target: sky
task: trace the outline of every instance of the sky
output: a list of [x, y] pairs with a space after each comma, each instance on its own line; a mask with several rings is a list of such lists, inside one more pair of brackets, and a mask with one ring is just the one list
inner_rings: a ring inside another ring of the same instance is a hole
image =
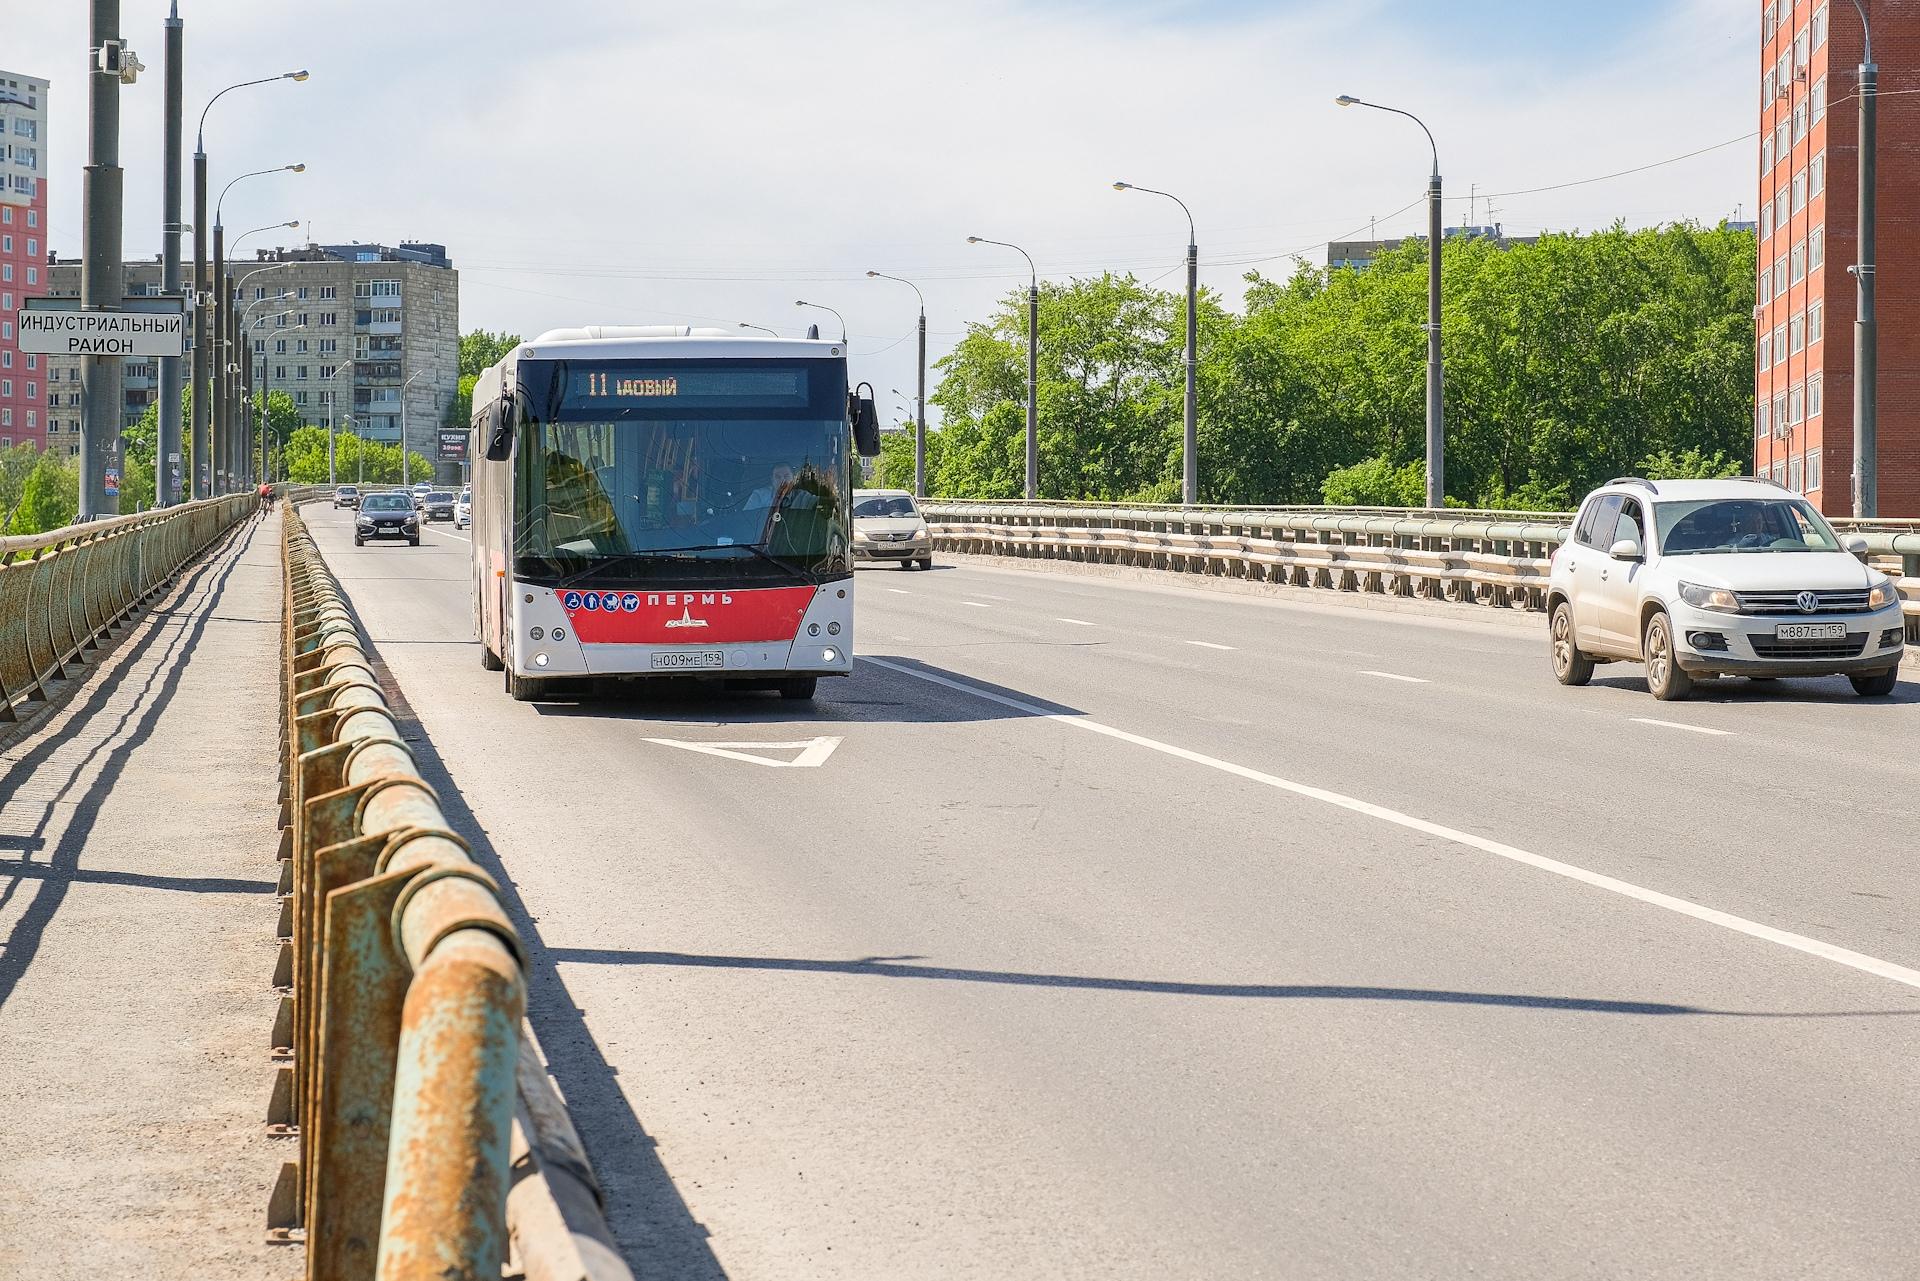
[[[1431, 152], [1413, 121], [1332, 102], [1342, 92], [1416, 113], [1435, 134], [1452, 223], [1500, 221], [1510, 234], [1753, 216], [1760, 15], [1752, 0], [986, 0], [934, 5], [887, 0], [541, 0], [331, 0], [298, 6], [247, 0], [184, 0], [189, 151], [198, 112], [223, 86], [301, 67], [312, 77], [234, 91], [212, 108], [205, 131], [214, 191], [238, 174], [301, 161], [307, 172], [248, 179], [226, 199], [227, 235], [299, 218], [303, 231], [256, 235], [248, 247], [303, 241], [444, 242], [461, 274], [461, 326], [526, 334], [577, 324], [763, 325], [791, 335], [838, 322], [795, 301], [826, 303], [846, 317], [853, 375], [876, 387], [883, 421], [911, 416], [917, 301], [908, 287], [865, 277], [868, 268], [912, 279], [926, 296], [932, 362], [1027, 277], [1018, 253], [965, 241], [969, 234], [1020, 244], [1054, 281], [1120, 270], [1177, 290], [1188, 228], [1174, 203], [1110, 186], [1117, 179], [1178, 194], [1196, 220], [1203, 284], [1237, 309], [1249, 271], [1286, 275], [1295, 256], [1323, 263], [1328, 239], [1420, 232]], [[50, 79], [50, 245], [63, 256], [79, 254], [88, 5], [81, 0], [23, 0], [0, 17], [0, 67]], [[121, 95], [129, 259], [160, 251], [163, 0], [123, 0], [122, 33], [149, 70]], [[1604, 181], [1588, 180], [1703, 151], [1691, 158]]]

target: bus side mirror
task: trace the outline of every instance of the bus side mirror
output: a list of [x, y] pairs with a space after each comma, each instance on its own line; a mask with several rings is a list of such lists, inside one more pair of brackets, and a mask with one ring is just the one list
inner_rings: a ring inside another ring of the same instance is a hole
[[870, 458], [878, 456], [881, 451], [878, 414], [872, 396], [862, 394], [850, 398], [850, 417], [852, 422], [856, 451], [860, 456]]
[[482, 455], [489, 461], [500, 462], [509, 459], [513, 441], [509, 403], [503, 396], [489, 407], [484, 425], [487, 434]]

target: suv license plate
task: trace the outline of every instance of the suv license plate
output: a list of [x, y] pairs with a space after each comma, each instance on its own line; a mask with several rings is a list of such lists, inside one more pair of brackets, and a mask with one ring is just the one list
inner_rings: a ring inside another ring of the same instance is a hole
[[698, 651], [689, 652], [657, 653], [652, 656], [651, 664], [654, 669], [719, 669], [724, 667], [724, 651]]
[[1780, 624], [1776, 626], [1776, 640], [1816, 640], [1843, 639], [1846, 635], [1846, 625], [1842, 623], [1829, 623], [1825, 624]]

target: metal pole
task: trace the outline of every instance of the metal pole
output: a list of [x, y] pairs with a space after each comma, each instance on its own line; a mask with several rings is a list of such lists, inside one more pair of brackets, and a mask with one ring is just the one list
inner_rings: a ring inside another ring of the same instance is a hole
[[[90, 311], [118, 309], [124, 296], [122, 256], [123, 170], [118, 163], [120, 74], [105, 69], [104, 46], [120, 42], [120, 0], [92, 0], [90, 18], [90, 119], [89, 162], [85, 169], [81, 305]], [[122, 356], [90, 355], [85, 358], [78, 518], [83, 522], [119, 512], [117, 494], [109, 495], [105, 488], [105, 470], [117, 466], [124, 411]]]
[[1441, 277], [1443, 221], [1442, 204], [1442, 181], [1436, 161], [1429, 188], [1429, 250], [1427, 405], [1427, 507], [1434, 509], [1443, 508], [1445, 495], [1443, 381], [1441, 319]]
[[211, 286], [207, 253], [207, 156], [198, 146], [194, 158], [194, 284], [191, 368], [192, 386], [190, 395], [192, 491], [200, 498], [211, 497], [211, 403], [207, 301]]
[[1036, 278], [1030, 288], [1028, 304], [1028, 357], [1027, 361], [1028, 391], [1026, 411], [1026, 464], [1025, 497], [1030, 501], [1037, 498], [1038, 481], [1037, 404], [1036, 400], [1038, 339], [1037, 335], [1039, 296]]
[[231, 286], [225, 268], [223, 225], [216, 223], [213, 229], [212, 312], [209, 336], [213, 347], [210, 356], [213, 363], [209, 419], [210, 441], [209, 445], [210, 493], [215, 495], [227, 493], [226, 481], [228, 431], [227, 410], [228, 366], [231, 356], [227, 348], [228, 314], [231, 309]]
[[1183, 456], [1183, 503], [1190, 507], [1198, 504], [1197, 460], [1197, 245], [1190, 240], [1187, 253], [1186, 342]]
[[1877, 65], [1869, 60], [1859, 65], [1859, 253], [1856, 268], [1857, 312], [1854, 336], [1854, 427], [1853, 508], [1856, 518], [1877, 517], [1877, 330], [1876, 299]]
[[403, 381], [403, 387], [401, 405], [401, 426], [402, 482], [403, 488], [410, 485], [410, 473], [408, 455], [408, 422], [407, 403], [410, 387], [408, 383]]
[[918, 336], [915, 461], [914, 472], [914, 491], [916, 498], [924, 498], [926, 494], [926, 370], [927, 321], [924, 305], [920, 311], [918, 323]]
[[[181, 247], [183, 115], [183, 23], [178, 17], [176, 0], [165, 23], [163, 202], [163, 292], [171, 298], [182, 297]], [[159, 361], [159, 401], [155, 464], [155, 504], [165, 508], [180, 501], [172, 459], [183, 454], [181, 436], [182, 380], [181, 357], [162, 357]]]

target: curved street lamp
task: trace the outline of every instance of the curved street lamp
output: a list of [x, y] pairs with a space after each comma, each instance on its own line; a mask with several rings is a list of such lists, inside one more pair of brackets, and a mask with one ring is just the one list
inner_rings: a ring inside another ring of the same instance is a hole
[[1028, 392], [1026, 410], [1026, 461], [1025, 498], [1030, 501], [1037, 499], [1038, 463], [1037, 436], [1037, 403], [1036, 399], [1038, 336], [1038, 303], [1037, 272], [1030, 254], [1020, 247], [1011, 243], [970, 235], [967, 239], [968, 244], [985, 244], [1012, 249], [1027, 260], [1030, 270], [1030, 286], [1028, 298]]
[[1431, 510], [1444, 507], [1444, 438], [1441, 315], [1441, 242], [1443, 233], [1442, 184], [1435, 141], [1426, 124], [1410, 112], [1342, 94], [1334, 100], [1341, 107], [1360, 106], [1405, 117], [1418, 125], [1428, 139], [1433, 159], [1428, 193], [1429, 213], [1428, 257], [1429, 261], [1427, 411], [1427, 458], [1426, 503]]
[[926, 436], [925, 413], [927, 359], [926, 354], [927, 324], [924, 295], [915, 283], [907, 279], [868, 269], [867, 278], [886, 280], [904, 284], [913, 289], [919, 302], [917, 360], [917, 388], [915, 420], [915, 442], [914, 493], [916, 498], [925, 498], [925, 450]]
[[1186, 335], [1182, 470], [1183, 503], [1189, 507], [1197, 504], [1197, 243], [1193, 216], [1183, 200], [1169, 192], [1144, 187], [1122, 181], [1111, 184], [1116, 191], [1134, 190], [1167, 198], [1180, 206], [1189, 223], [1189, 242], [1187, 249]]
[[822, 310], [834, 315], [840, 323], [842, 331], [841, 341], [843, 345], [847, 343], [847, 327], [844, 319], [839, 312], [832, 307], [803, 300], [796, 300], [796, 307]]
[[764, 326], [748, 323], [750, 322], [738, 322], [738, 328], [745, 329], [757, 330], [771, 336], [780, 337], [774, 329]]

